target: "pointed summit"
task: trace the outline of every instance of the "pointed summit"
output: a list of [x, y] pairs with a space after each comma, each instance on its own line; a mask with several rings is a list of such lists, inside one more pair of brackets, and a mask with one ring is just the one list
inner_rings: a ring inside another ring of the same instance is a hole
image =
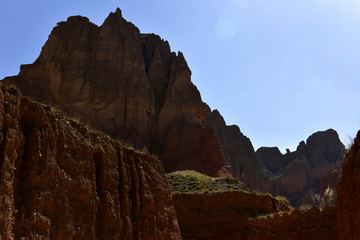
[[122, 12], [120, 8], [118, 7], [115, 12], [115, 14], [120, 16], [121, 18], [122, 16]]
[[120, 8], [117, 8], [115, 12], [111, 12], [105, 20], [104, 23], [109, 22], [114, 23], [118, 23], [124, 20], [122, 16], [122, 12]]

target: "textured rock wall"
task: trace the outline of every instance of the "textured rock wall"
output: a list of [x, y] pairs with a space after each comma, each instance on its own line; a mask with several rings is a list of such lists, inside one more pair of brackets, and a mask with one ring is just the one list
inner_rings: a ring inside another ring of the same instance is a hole
[[196, 239], [218, 240], [247, 239], [248, 229], [247, 224], [248, 218], [280, 211], [288, 211], [291, 207], [289, 203], [277, 200], [267, 195], [258, 195], [254, 193], [236, 192], [222, 192], [224, 193], [192, 194], [177, 194], [173, 196], [177, 216], [183, 239], [185, 240]]
[[136, 152], [102, 134], [94, 133], [76, 121], [64, 119], [60, 113], [52, 112], [49, 107], [39, 104], [21, 96], [17, 90], [0, 87], [0, 193], [0, 239], [110, 239], [181, 239], [168, 183], [161, 162], [148, 155]]
[[342, 170], [342, 174], [341, 179], [338, 190], [338, 195], [336, 205], [336, 222], [337, 238], [343, 240], [356, 240], [360, 239], [360, 131], [359, 131], [353, 145], [349, 151], [346, 155]]
[[254, 219], [250, 219], [248, 223], [249, 231], [247, 240], [265, 240], [269, 239], [274, 240], [317, 240], [321, 239], [332, 240], [336, 240], [335, 229], [335, 207], [326, 206], [321, 212], [318, 207], [314, 207], [304, 213], [296, 209], [289, 215], [286, 213], [276, 214], [272, 217]]
[[[5, 78], [4, 83], [9, 84], [15, 84], [25, 96], [30, 96], [38, 101], [54, 105], [69, 116], [75, 117], [93, 127], [99, 129], [116, 138], [120, 138], [135, 146], [145, 146], [164, 161], [166, 170], [170, 171], [175, 167], [179, 170], [189, 168], [214, 176], [216, 172], [224, 166], [224, 162], [220, 144], [212, 128], [203, 128], [201, 124], [208, 109], [207, 105], [202, 102], [199, 91], [191, 82], [191, 72], [181, 52], [176, 54], [170, 50], [169, 44], [153, 34], [140, 34], [139, 30], [132, 24], [123, 19], [119, 8], [115, 13], [111, 13], [100, 27], [90, 22], [87, 18], [78, 16], [71, 17], [65, 22], [61, 22], [54, 28], [39, 57], [33, 64], [23, 65], [18, 76]], [[190, 132], [185, 132], [184, 140], [178, 135], [179, 131], [193, 131], [197, 134], [193, 138]], [[184, 158], [179, 158], [181, 152], [185, 152], [191, 150]], [[204, 162], [210, 166], [205, 169], [198, 167]], [[207, 150], [212, 146], [212, 151]]]

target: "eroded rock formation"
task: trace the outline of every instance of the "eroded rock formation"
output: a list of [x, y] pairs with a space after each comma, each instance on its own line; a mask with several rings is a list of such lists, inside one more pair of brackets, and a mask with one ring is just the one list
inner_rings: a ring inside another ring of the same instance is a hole
[[[30, 96], [38, 101], [54, 105], [67, 115], [73, 117], [116, 138], [124, 139], [128, 143], [138, 147], [145, 146], [164, 161], [166, 170], [190, 168], [213, 176], [220, 169], [224, 166], [224, 162], [220, 145], [212, 128], [203, 128], [201, 124], [209, 107], [201, 101], [200, 93], [190, 80], [191, 72], [181, 52], [177, 55], [171, 51], [168, 42], [153, 34], [140, 34], [139, 30], [132, 24], [123, 19], [119, 8], [115, 13], [111, 13], [103, 24], [99, 27], [92, 23], [85, 17], [76, 16], [68, 18], [67, 22], [61, 22], [54, 28], [39, 57], [33, 64], [23, 65], [18, 76], [5, 78], [4, 83], [9, 84], [15, 84], [25, 96]], [[194, 131], [195, 137], [190, 136], [192, 132], [185, 132], [184, 136], [176, 135], [181, 131]], [[199, 168], [199, 162], [207, 164], [207, 168]], [[184, 153], [182, 159], [179, 153]], [[210, 146], [213, 151], [208, 151]]]
[[21, 96], [18, 90], [0, 87], [0, 146], [1, 150], [0, 167], [0, 239], [59, 239], [161, 239], [181, 239], [169, 187], [161, 162], [151, 156], [137, 152], [102, 134], [93, 132], [76, 121], [64, 119], [61, 113], [51, 111], [49, 107], [40, 104]]
[[308, 138], [306, 142], [302, 141], [294, 152], [288, 152], [285, 154], [281, 154], [278, 148], [259, 148], [256, 153], [261, 165], [260, 176], [261, 182], [260, 186], [262, 191], [271, 193], [274, 195], [280, 195], [285, 196], [290, 200], [292, 204], [299, 206], [303, 204], [320, 204], [320, 195], [327, 187], [331, 187], [335, 193], [339, 179], [340, 169], [344, 160], [345, 147], [341, 142], [336, 131], [329, 129], [330, 130], [315, 133]]
[[283, 211], [289, 211], [291, 207], [288, 202], [275, 199], [268, 195], [259, 195], [254, 193], [238, 192], [222, 192], [224, 193], [192, 194], [175, 194], [173, 197], [177, 216], [183, 239], [185, 240], [196, 239], [218, 240], [247, 239], [248, 230], [247, 223], [248, 219], [263, 214], [268, 214]]
[[249, 187], [253, 189], [259, 189], [259, 165], [258, 160], [256, 156], [250, 139], [243, 135], [240, 130], [238, 126], [234, 125], [230, 126], [227, 126], [223, 118], [217, 110], [210, 112], [209, 110], [203, 124], [206, 126], [211, 126], [215, 131], [216, 135], [220, 141], [225, 162], [225, 168], [235, 177], [239, 178], [243, 182]]
[[338, 195], [336, 205], [336, 223], [337, 239], [346, 240], [355, 240], [360, 239], [360, 209], [359, 205], [360, 201], [360, 131], [359, 131], [353, 145], [349, 151], [346, 155], [342, 170], [342, 174], [341, 179], [338, 190]]
[[296, 209], [289, 214], [285, 213], [274, 214], [274, 216], [270, 216], [263, 218], [250, 219], [248, 223], [249, 231], [247, 240], [265, 240], [269, 239], [274, 240], [317, 240], [321, 239], [332, 240], [336, 240], [335, 227], [335, 207], [327, 206], [322, 211], [318, 208], [314, 207], [304, 213]]

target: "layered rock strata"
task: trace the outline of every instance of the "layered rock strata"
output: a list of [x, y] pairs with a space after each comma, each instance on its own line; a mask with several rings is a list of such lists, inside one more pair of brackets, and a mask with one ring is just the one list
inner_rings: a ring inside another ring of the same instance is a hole
[[169, 186], [161, 162], [151, 156], [138, 152], [102, 134], [96, 133], [74, 120], [67, 120], [58, 112], [54, 112], [48, 107], [22, 97], [17, 89], [0, 87], [0, 193], [0, 239], [95, 239], [181, 239]]

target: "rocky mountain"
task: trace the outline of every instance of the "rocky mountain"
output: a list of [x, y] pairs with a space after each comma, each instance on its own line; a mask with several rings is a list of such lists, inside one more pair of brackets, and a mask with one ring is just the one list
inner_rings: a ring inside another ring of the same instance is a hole
[[[340, 142], [335, 131], [329, 131], [325, 134], [313, 134], [306, 142], [301, 142], [297, 151], [283, 155], [277, 148], [260, 148], [256, 153], [249, 139], [243, 135], [237, 126], [227, 126], [223, 118], [217, 110], [212, 111], [201, 99], [200, 93], [191, 81], [191, 72], [182, 53], [171, 52], [169, 44], [158, 36], [153, 34], [143, 34], [131, 23], [124, 20], [119, 8], [115, 13], [111, 13], [100, 27], [92, 23], [85, 17], [76, 16], [68, 18], [66, 22], [60, 22], [52, 31], [38, 58], [33, 64], [21, 66], [19, 75], [5, 78], [2, 82], [8, 85], [15, 85], [23, 94], [41, 102], [54, 106], [68, 116], [75, 118], [93, 128], [98, 129], [115, 138], [121, 139], [135, 147], [146, 147], [150, 153], [157, 155], [163, 161], [166, 173], [177, 170], [190, 169], [212, 176], [224, 175], [228, 172], [251, 188], [277, 195], [283, 195], [289, 198], [293, 204], [318, 203], [314, 194], [320, 192], [320, 180], [332, 168], [342, 166], [340, 159], [344, 152], [344, 147]], [[333, 182], [337, 184], [336, 175]]]
[[9, 85], [16, 85], [24, 95], [29, 96], [38, 101], [55, 106], [67, 115], [76, 118], [92, 127], [103, 131], [113, 137], [122, 139], [136, 147], [146, 146], [150, 152], [159, 156], [165, 164], [166, 171], [185, 169], [193, 169], [213, 176], [225, 165], [220, 145], [213, 128], [201, 126], [209, 107], [201, 99], [199, 92], [190, 80], [191, 72], [181, 52], [177, 54], [171, 52], [168, 42], [153, 34], [140, 34], [139, 30], [131, 23], [122, 18], [121, 10], [117, 9], [115, 13], [111, 13], [99, 28], [85, 17], [76, 16], [68, 18], [67, 22], [61, 22], [54, 28], [39, 57], [33, 64], [22, 65], [18, 76], [6, 78], [2, 81]]
[[261, 190], [265, 192], [271, 192], [272, 194], [285, 196], [295, 205], [310, 204], [315, 205], [319, 204], [320, 199], [326, 188], [330, 187], [336, 192], [341, 167], [343, 162], [345, 151], [345, 147], [341, 142], [338, 135], [335, 130], [331, 129], [325, 131], [321, 131], [313, 134], [307, 139], [306, 143], [303, 141], [299, 144], [296, 151], [292, 152], [288, 151], [286, 154], [282, 154], [278, 148], [267, 148], [263, 147], [257, 150], [256, 154], [261, 165], [260, 175], [261, 183]]
[[91, 131], [85, 126], [74, 120], [65, 119], [61, 113], [51, 111], [49, 107], [40, 104], [21, 96], [18, 90], [0, 87], [0, 189], [1, 193], [0, 210], [0, 239], [148, 239], [181, 239], [169, 186], [161, 162], [146, 154], [134, 150], [104, 135]]

